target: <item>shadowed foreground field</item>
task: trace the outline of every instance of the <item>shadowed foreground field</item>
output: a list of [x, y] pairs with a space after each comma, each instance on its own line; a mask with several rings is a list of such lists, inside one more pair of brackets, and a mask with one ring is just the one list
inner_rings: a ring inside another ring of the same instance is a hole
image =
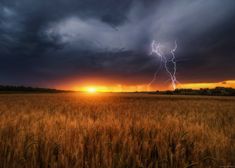
[[107, 168], [116, 167], [121, 168], [142, 167], [177, 168], [235, 166], [235, 98], [223, 97], [171, 96], [162, 96], [138, 94], [74, 94], [36, 94], [0, 95], [0, 168], [20, 167], [31, 168], [53, 168], [92, 167], [97, 168], [102, 167]]

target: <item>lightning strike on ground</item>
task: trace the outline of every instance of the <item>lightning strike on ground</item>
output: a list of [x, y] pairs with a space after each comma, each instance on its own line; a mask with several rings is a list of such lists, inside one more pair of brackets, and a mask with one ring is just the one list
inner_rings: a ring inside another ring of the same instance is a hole
[[[157, 77], [157, 75], [162, 68], [162, 65], [164, 65], [166, 72], [169, 74], [172, 86], [172, 87], [175, 91], [176, 87], [176, 83], [178, 83], [177, 79], [176, 78], [176, 73], [177, 67], [175, 59], [175, 52], [177, 48], [177, 43], [175, 40], [175, 44], [173, 49], [170, 49], [166, 46], [154, 40], [153, 41], [151, 45], [151, 55], [154, 54], [155, 54], [160, 57], [161, 61], [161, 64], [157, 71], [154, 74], [154, 76], [150, 83], [149, 82], [148, 86], [151, 86], [156, 79]], [[169, 66], [170, 65], [172, 66]]]

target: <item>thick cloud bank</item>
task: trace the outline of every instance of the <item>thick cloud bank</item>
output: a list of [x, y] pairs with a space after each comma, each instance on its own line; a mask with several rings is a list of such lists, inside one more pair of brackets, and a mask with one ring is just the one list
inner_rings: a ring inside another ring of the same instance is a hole
[[178, 65], [177, 76], [180, 81], [219, 81], [235, 78], [235, 69], [233, 64], [235, 60], [235, 21], [235, 1], [231, 0], [196, 0], [192, 1], [186, 0], [150, 0], [146, 1], [134, 0], [103, 0], [98, 2], [94, 0], [49, 0], [0, 0], [0, 83], [7, 84], [37, 84], [41, 85], [48, 84], [53, 81], [61, 81], [71, 78], [82, 79], [87, 76], [121, 80], [125, 83], [143, 83], [148, 82], [159, 65], [159, 59], [149, 55], [152, 40], [163, 42], [172, 42], [177, 39], [178, 48], [175, 54]]

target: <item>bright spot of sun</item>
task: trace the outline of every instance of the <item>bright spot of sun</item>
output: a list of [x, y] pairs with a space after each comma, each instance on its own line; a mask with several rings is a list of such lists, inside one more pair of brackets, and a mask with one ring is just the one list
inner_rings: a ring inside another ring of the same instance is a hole
[[90, 87], [88, 89], [87, 87], [87, 92], [90, 93], [95, 93], [97, 91], [96, 88]]

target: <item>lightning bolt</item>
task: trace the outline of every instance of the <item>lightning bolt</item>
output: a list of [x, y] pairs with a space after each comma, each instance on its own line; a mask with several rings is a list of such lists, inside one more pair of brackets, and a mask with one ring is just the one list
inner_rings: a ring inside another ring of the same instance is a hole
[[[163, 49], [165, 46], [160, 44], [160, 43], [154, 40], [153, 41], [151, 45], [151, 55], [154, 54], [155, 54], [161, 58], [161, 64], [157, 71], [155, 73], [153, 78], [149, 84], [147, 85], [150, 86], [156, 79], [157, 75], [161, 69], [163, 64], [164, 64], [165, 69], [168, 74], [169, 74], [173, 89], [175, 90], [176, 88], [176, 83], [178, 83], [177, 79], [176, 78], [176, 73], [177, 67], [175, 59], [175, 52], [177, 48], [177, 43], [175, 40], [175, 45], [173, 49], [170, 50], [171, 57], [169, 58], [165, 55], [168, 54], [164, 52]], [[171, 71], [169, 65], [167, 64], [172, 64], [173, 71]]]

